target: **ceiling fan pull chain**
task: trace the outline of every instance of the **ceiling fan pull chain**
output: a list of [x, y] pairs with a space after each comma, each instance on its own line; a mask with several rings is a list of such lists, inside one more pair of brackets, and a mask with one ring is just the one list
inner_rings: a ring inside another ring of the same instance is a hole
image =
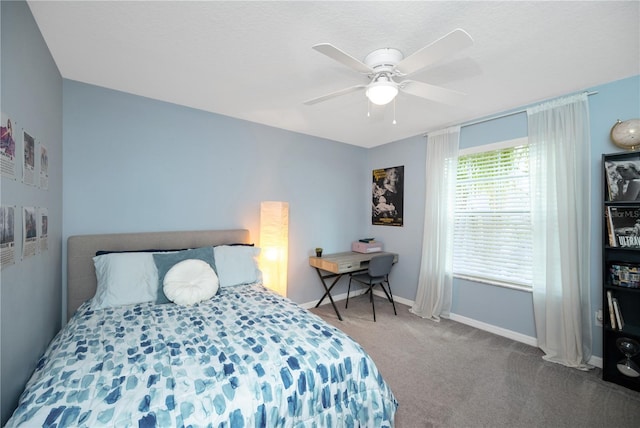
[[369, 99], [368, 98], [367, 96], [367, 117], [370, 117], [370, 109], [371, 103]]
[[393, 118], [393, 122], [391, 122], [395, 125], [397, 124], [396, 119], [396, 100], [394, 97], [393, 104], [393, 113], [394, 117]]

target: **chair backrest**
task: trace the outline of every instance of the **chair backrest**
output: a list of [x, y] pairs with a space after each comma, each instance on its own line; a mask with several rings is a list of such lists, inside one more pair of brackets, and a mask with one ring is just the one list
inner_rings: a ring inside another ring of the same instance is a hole
[[384, 276], [389, 274], [393, 264], [394, 256], [393, 254], [384, 254], [386, 255], [374, 256], [370, 261], [368, 267], [368, 271], [369, 275], [373, 277], [377, 277]]

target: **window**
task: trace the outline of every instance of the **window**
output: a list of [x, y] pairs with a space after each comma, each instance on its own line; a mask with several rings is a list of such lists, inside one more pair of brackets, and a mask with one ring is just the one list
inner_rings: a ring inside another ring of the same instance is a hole
[[455, 276], [500, 285], [531, 288], [532, 278], [532, 238], [529, 179], [529, 152], [526, 138], [513, 140], [460, 151], [458, 160], [455, 204], [453, 269]]

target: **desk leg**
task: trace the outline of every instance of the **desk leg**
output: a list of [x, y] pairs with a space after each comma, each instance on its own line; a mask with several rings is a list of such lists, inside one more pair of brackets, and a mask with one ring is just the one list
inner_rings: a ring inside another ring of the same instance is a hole
[[[328, 296], [330, 301], [339, 320], [343, 322], [343, 320], [340, 314], [330, 293], [332, 289], [336, 284], [342, 276], [342, 274], [327, 275], [323, 277], [320, 271], [320, 269], [316, 268], [318, 275], [325, 290], [325, 292], [321, 299], [318, 302], [315, 307], [317, 308], [323, 302], [324, 298]], [[330, 278], [335, 276], [336, 277], [330, 286], [328, 288], [325, 279]]]

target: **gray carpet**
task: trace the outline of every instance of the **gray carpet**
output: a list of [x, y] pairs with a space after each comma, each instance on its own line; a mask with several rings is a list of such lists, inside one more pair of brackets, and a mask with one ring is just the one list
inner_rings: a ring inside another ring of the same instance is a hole
[[368, 295], [350, 299], [348, 309], [344, 309], [344, 301], [336, 303], [344, 320], [339, 322], [330, 304], [310, 310], [348, 334], [364, 347], [373, 358], [384, 378], [390, 385], [399, 403], [395, 428], [451, 427], [640, 427], [640, 393], [601, 380], [600, 368], [585, 372], [544, 361], [539, 349], [449, 320], [443, 320], [439, 323], [422, 319], [410, 313], [408, 307], [397, 303], [398, 316], [394, 316], [391, 304], [383, 298], [375, 297], [377, 320], [374, 324]]

